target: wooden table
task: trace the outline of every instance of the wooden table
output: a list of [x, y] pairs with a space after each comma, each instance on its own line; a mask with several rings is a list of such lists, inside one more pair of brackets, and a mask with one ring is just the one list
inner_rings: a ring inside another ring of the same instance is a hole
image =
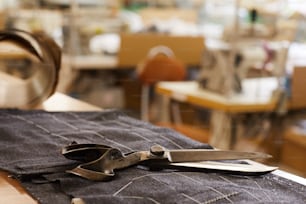
[[167, 96], [179, 101], [185, 102], [196, 105], [205, 107], [206, 108], [235, 113], [240, 112], [249, 112], [268, 111], [272, 111], [275, 106], [276, 100], [273, 100], [272, 93], [278, 86], [276, 78], [273, 77], [269, 78], [265, 78], [247, 79], [242, 82], [243, 91], [240, 93], [236, 93], [226, 96], [201, 88], [196, 81], [172, 82], [159, 82], [156, 89], [157, 93]]
[[[8, 174], [0, 171], [0, 203], [3, 204], [7, 203], [14, 204], [32, 204], [37, 203], [20, 185], [15, 179], [8, 177]], [[83, 102], [60, 93], [55, 93], [39, 107], [36, 109], [41, 109], [49, 111], [100, 111], [103, 110], [99, 107]]]
[[212, 110], [211, 123], [211, 129], [210, 144], [218, 148], [226, 149], [230, 149], [233, 138], [232, 128], [233, 116], [238, 113], [261, 112], [270, 112], [274, 111], [277, 103], [277, 98], [273, 96], [273, 92], [278, 86], [278, 82], [276, 78], [258, 78], [254, 79], [247, 79], [242, 82], [242, 93], [236, 93], [226, 96], [200, 88], [199, 84], [195, 81], [179, 82], [161, 82], [157, 84], [156, 89], [157, 93], [172, 99]]
[[[0, 171], [0, 203], [21, 204], [19, 203], [26, 204], [37, 204], [37, 202], [29, 195], [27, 193], [15, 179], [9, 177], [7, 173]], [[103, 109], [92, 105], [72, 98], [63, 94], [59, 93], [55, 93], [55, 94], [42, 104], [42, 106], [37, 108], [39, 109], [41, 108], [48, 111], [99, 111]], [[279, 170], [275, 170], [274, 174], [290, 179], [301, 184], [306, 185], [306, 179], [302, 178], [286, 172]], [[72, 203], [79, 204], [83, 203], [82, 200], [77, 199]]]

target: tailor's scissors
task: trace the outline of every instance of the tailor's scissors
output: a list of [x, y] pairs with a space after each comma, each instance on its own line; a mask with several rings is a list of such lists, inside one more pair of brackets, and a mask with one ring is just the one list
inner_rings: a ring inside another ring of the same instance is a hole
[[123, 154], [119, 149], [110, 147], [105, 145], [95, 144], [75, 144], [75, 143], [62, 148], [62, 154], [69, 159], [83, 162], [75, 168], [67, 172], [92, 180], [100, 181], [107, 180], [115, 176], [114, 170], [126, 168], [144, 162], [151, 162], [155, 165], [166, 165], [174, 167], [186, 167], [227, 171], [262, 174], [270, 172], [277, 168], [263, 165], [258, 166], [254, 165], [239, 164], [217, 161], [248, 159], [264, 159], [272, 157], [268, 154], [257, 152], [245, 152], [210, 149], [181, 149], [169, 150], [159, 145], [154, 145], [147, 151], [138, 151], [126, 154]]

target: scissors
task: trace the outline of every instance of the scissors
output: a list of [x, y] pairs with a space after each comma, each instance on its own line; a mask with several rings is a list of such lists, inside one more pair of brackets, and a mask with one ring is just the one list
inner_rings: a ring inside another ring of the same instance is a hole
[[139, 151], [123, 154], [119, 149], [100, 144], [78, 144], [74, 143], [62, 148], [62, 154], [68, 159], [75, 160], [81, 162], [81, 164], [71, 170], [66, 171], [90, 180], [101, 181], [109, 180], [115, 176], [114, 170], [124, 169], [145, 162], [151, 162], [155, 165], [166, 165], [174, 167], [186, 167], [206, 169], [211, 169], [238, 172], [253, 173], [262, 174], [270, 172], [276, 169], [278, 167], [271, 167], [264, 165], [257, 166], [253, 164], [239, 164], [224, 162], [224, 160], [256, 159], [266, 159], [271, 157], [270, 155], [258, 152], [250, 152], [232, 151], [212, 149], [178, 149], [170, 150], [158, 145], [153, 145], [148, 151]]

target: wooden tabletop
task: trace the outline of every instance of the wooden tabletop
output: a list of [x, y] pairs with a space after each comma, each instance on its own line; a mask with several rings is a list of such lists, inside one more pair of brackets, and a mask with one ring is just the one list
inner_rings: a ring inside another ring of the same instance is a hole
[[[9, 177], [9, 175], [5, 172], [0, 172], [0, 203], [3, 204], [9, 203], [12, 204], [32, 204], [37, 203], [21, 186], [15, 179]], [[101, 108], [73, 98], [68, 96], [61, 93], [55, 93], [39, 107], [36, 109], [41, 109], [49, 111], [101, 111]]]
[[276, 78], [272, 77], [268, 78], [245, 79], [242, 83], [242, 93], [235, 93], [228, 96], [225, 96], [221, 94], [201, 88], [196, 81], [172, 82], [161, 82], [157, 84], [156, 88], [156, 92], [182, 102], [187, 102], [191, 104], [200, 106], [206, 108], [219, 110], [236, 113], [243, 112], [271, 111], [275, 108], [276, 104], [275, 96], [273, 98], [273, 91], [277, 88], [278, 84]]
[[37, 107], [37, 109], [42, 109], [48, 111], [100, 111], [103, 109], [101, 108], [93, 105], [79, 100], [66, 95], [58, 92], [57, 92], [54, 94], [45, 101], [41, 106]]

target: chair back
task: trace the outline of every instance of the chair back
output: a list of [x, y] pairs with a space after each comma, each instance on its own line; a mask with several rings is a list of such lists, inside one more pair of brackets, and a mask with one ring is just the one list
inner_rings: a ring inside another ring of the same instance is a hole
[[198, 66], [202, 64], [203, 53], [205, 53], [205, 44], [204, 37], [200, 36], [172, 36], [163, 34], [149, 33], [141, 33], [137, 34], [133, 33], [134, 34], [120, 34], [120, 47], [118, 51], [118, 67], [122, 68], [129, 67], [134, 67], [138, 65], [140, 61], [144, 59], [151, 48], [156, 46], [163, 45], [168, 47], [172, 50], [176, 57], [182, 60], [186, 65], [191, 66]]
[[139, 80], [142, 84], [151, 85], [159, 81], [180, 81], [186, 79], [186, 67], [184, 63], [174, 55], [173, 51], [167, 46], [159, 45], [161, 46], [156, 46], [150, 49], [148, 53], [146, 58], [138, 65], [137, 70]]

